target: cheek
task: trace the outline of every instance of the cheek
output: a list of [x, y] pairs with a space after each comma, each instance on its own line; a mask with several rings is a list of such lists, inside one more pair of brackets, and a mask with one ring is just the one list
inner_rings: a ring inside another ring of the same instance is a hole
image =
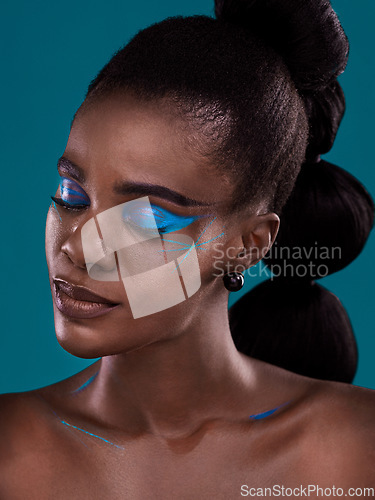
[[46, 255], [48, 267], [52, 264], [53, 260], [57, 255], [62, 243], [64, 235], [63, 234], [63, 227], [62, 220], [57, 208], [55, 208], [52, 203], [47, 214], [45, 237], [45, 245]]
[[226, 237], [224, 225], [218, 220], [202, 234], [202, 236], [196, 243], [196, 249], [200, 268], [202, 285], [210, 283], [218, 276], [217, 268], [222, 266], [224, 262]]

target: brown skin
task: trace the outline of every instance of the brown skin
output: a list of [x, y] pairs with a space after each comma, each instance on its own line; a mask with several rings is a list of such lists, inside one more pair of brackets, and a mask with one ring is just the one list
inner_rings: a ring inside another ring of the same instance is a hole
[[[87, 181], [81, 185], [91, 199], [90, 209], [79, 212], [50, 207], [46, 230], [46, 249], [50, 280], [57, 277], [82, 285], [121, 305], [115, 310], [98, 318], [77, 320], [67, 317], [54, 306], [57, 337], [62, 346], [72, 354], [87, 358], [104, 357], [81, 373], [52, 386], [22, 394], [1, 396], [0, 499], [50, 499], [241, 498], [241, 485], [264, 487], [278, 484], [293, 487], [317, 483], [322, 487], [356, 487], [375, 486], [373, 467], [375, 460], [375, 392], [357, 387], [309, 379], [242, 355], [235, 348], [230, 333], [227, 314], [228, 295], [220, 277], [214, 276], [214, 247], [208, 243], [205, 251], [198, 252], [202, 283], [200, 290], [187, 300], [169, 309], [138, 319], [132, 318], [122, 283], [93, 281], [86, 273], [79, 228], [95, 214], [140, 195], [120, 196], [112, 191], [114, 183], [126, 180], [162, 185], [191, 198], [212, 204], [208, 211], [217, 217], [205, 235], [207, 240], [224, 231], [223, 248], [232, 248], [226, 263], [233, 268], [238, 264], [251, 267], [275, 240], [279, 222], [277, 215], [265, 212], [262, 207], [254, 207], [236, 215], [229, 212], [233, 185], [192, 148], [195, 132], [162, 103], [140, 103], [133, 97], [115, 95], [82, 111], [73, 125], [64, 155], [83, 169]], [[150, 196], [150, 200], [171, 211], [182, 215], [207, 214], [208, 207], [187, 208]], [[181, 231], [197, 239], [206, 223], [200, 220]], [[263, 420], [250, 420], [249, 416], [287, 403], [272, 416]], [[112, 442], [115, 446], [61, 423], [60, 419]], [[98, 371], [98, 375], [88, 387], [77, 393], [73, 392]], [[253, 250], [237, 257], [244, 248]]]

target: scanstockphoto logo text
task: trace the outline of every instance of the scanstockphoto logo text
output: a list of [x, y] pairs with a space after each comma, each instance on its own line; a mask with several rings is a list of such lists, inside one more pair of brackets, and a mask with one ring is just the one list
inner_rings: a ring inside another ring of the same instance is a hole
[[[301, 278], [312, 276], [316, 278], [323, 278], [329, 274], [329, 261], [332, 260], [336, 261], [341, 259], [342, 255], [342, 251], [341, 247], [333, 247], [319, 246], [316, 241], [314, 246], [306, 247], [292, 246], [294, 247], [285, 247], [279, 246], [276, 242], [267, 254], [281, 264], [272, 264], [272, 271], [266, 266], [256, 266], [248, 268], [246, 264], [246, 259], [251, 255], [252, 260], [258, 261], [266, 256], [257, 248], [250, 248], [246, 250], [235, 247], [226, 247], [220, 242], [214, 243], [214, 252], [213, 256], [214, 262], [214, 276], [222, 277], [229, 272], [246, 272], [253, 277], [265, 277], [269, 279], [273, 279], [281, 276], [285, 276]], [[236, 257], [240, 261], [234, 266], [232, 262]], [[243, 259], [244, 265], [240, 262]]]
[[291, 497], [295, 498], [312, 496], [313, 498], [324, 497], [322, 498], [333, 497], [375, 497], [375, 491], [373, 487], [356, 487], [344, 488], [333, 485], [330, 487], [322, 487], [316, 484], [302, 485], [294, 487], [288, 487], [276, 484], [271, 487], [251, 487], [245, 484], [241, 486], [241, 496], [254, 497]]

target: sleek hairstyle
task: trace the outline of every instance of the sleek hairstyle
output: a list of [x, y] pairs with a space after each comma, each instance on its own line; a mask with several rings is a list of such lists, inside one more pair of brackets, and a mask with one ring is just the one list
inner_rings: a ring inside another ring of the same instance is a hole
[[[320, 155], [331, 150], [345, 107], [344, 95], [336, 77], [346, 69], [349, 42], [328, 0], [217, 0], [215, 6], [216, 19], [206, 16], [174, 17], [165, 20], [139, 32], [128, 44], [118, 51], [90, 83], [84, 101], [75, 116], [89, 104], [114, 92], [132, 92], [141, 100], [167, 100], [177, 112], [202, 134], [194, 147], [234, 181], [233, 210], [239, 210], [245, 205], [265, 204], [266, 208], [279, 214], [282, 221], [276, 244], [284, 247], [307, 246], [313, 244], [342, 248], [342, 258], [329, 261], [329, 272], [337, 271], [353, 260], [360, 252], [372, 227], [374, 207], [371, 197], [355, 178], [343, 170], [320, 159]], [[357, 359], [356, 344], [346, 312], [335, 296], [313, 281], [320, 276], [313, 272], [303, 278], [296, 277], [295, 268], [301, 263], [291, 259], [288, 275], [264, 283], [245, 296], [230, 309], [230, 321], [233, 338], [238, 349], [247, 354], [313, 377], [351, 381], [355, 372]], [[271, 269], [281, 263], [271, 253], [266, 260]], [[311, 259], [305, 257], [302, 264], [308, 265]]]

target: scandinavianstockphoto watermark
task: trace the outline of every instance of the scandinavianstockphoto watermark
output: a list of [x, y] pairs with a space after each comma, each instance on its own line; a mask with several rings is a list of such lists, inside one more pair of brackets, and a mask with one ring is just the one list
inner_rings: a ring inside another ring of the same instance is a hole
[[[214, 246], [214, 276], [221, 277], [230, 271], [241, 272], [246, 272], [253, 277], [265, 277], [271, 279], [283, 276], [302, 278], [312, 276], [316, 278], [323, 278], [329, 274], [329, 260], [340, 260], [342, 253], [340, 247], [333, 247], [319, 246], [315, 241], [315, 245], [310, 247], [283, 247], [275, 244], [267, 254], [279, 263], [272, 265], [272, 272], [268, 267], [262, 266], [256, 266], [249, 269], [246, 264], [246, 258], [250, 256], [257, 261], [265, 257], [258, 248], [250, 248], [245, 251], [237, 247], [224, 247], [223, 243], [217, 242]], [[244, 261], [244, 264], [238, 263], [233, 267], [232, 260], [237, 257]]]

